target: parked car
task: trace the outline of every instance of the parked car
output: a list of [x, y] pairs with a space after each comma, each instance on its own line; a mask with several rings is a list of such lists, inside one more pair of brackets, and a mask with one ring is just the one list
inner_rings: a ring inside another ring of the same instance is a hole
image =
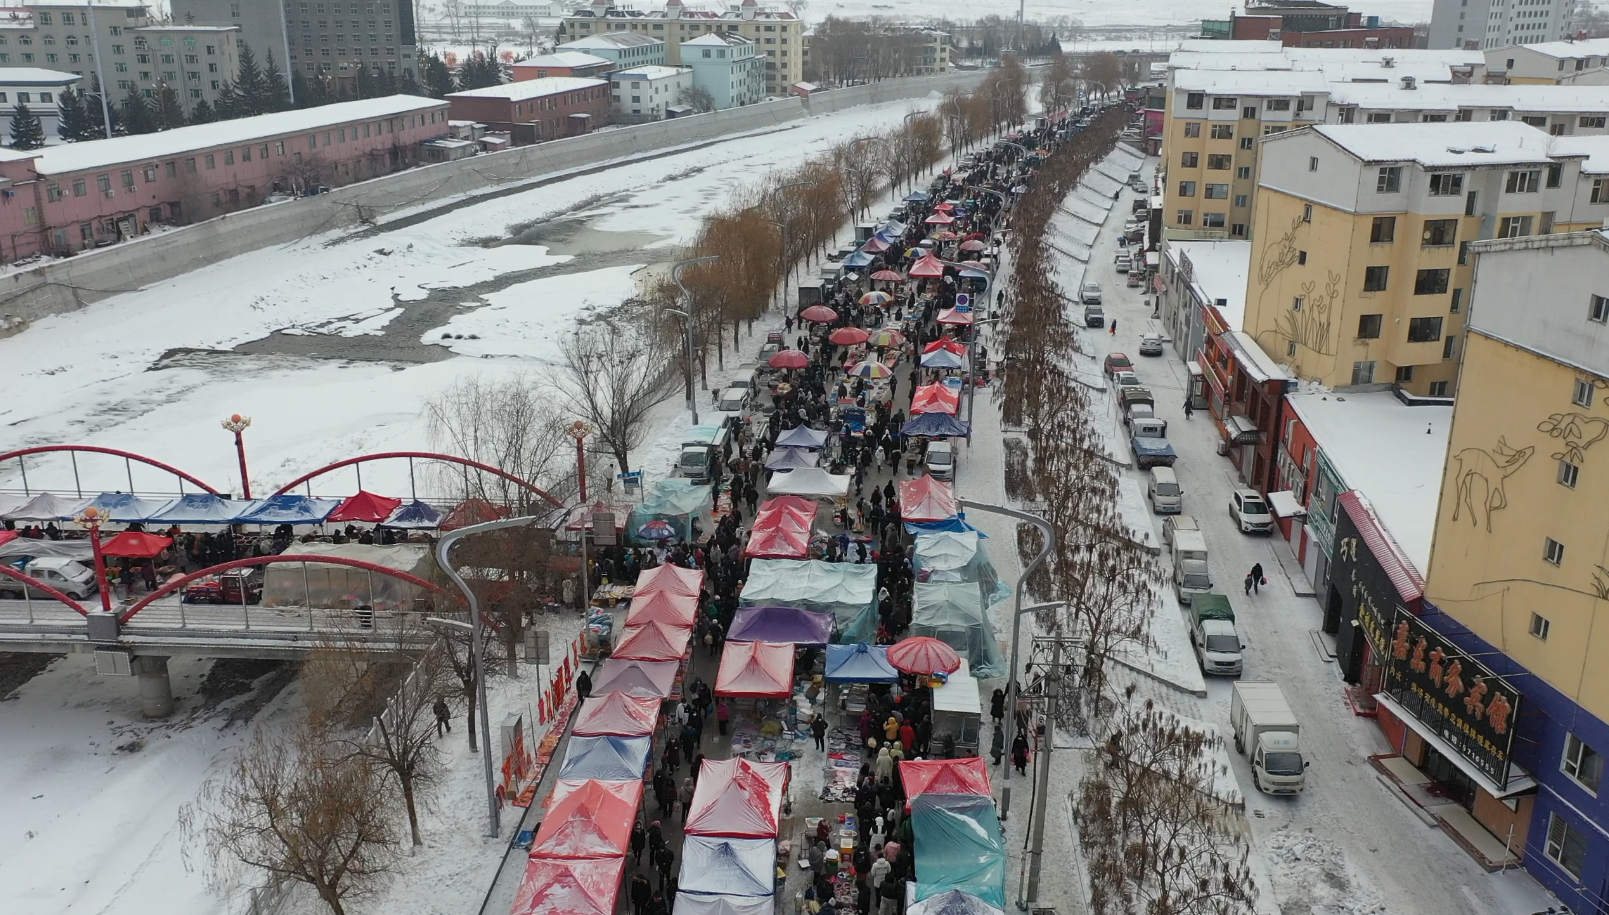
[[1142, 385], [1136, 373], [1130, 370], [1120, 370], [1112, 373], [1112, 378], [1115, 385], [1120, 388], [1127, 387], [1136, 387]]
[[1140, 356], [1160, 356], [1164, 353], [1161, 334], [1148, 333], [1142, 336], [1139, 348]]
[[1080, 302], [1083, 304], [1102, 304], [1102, 288], [1099, 283], [1091, 282], [1085, 282], [1080, 288]]
[[1119, 370], [1132, 370], [1133, 364], [1129, 357], [1122, 353], [1110, 353], [1105, 358], [1103, 366], [1104, 373], [1109, 377]]
[[1086, 327], [1095, 328], [1100, 328], [1105, 326], [1105, 319], [1102, 305], [1096, 303], [1084, 305], [1084, 322]]
[[1230, 514], [1242, 533], [1270, 533], [1273, 527], [1273, 517], [1267, 503], [1260, 494], [1250, 489], [1238, 489], [1233, 492], [1229, 505]]
[[[75, 600], [81, 599], [99, 590], [93, 573], [89, 568], [75, 560], [55, 557], [43, 557], [29, 560], [20, 571]], [[33, 599], [51, 599], [46, 593], [9, 576], [0, 576], [0, 597], [20, 599], [26, 594]]]

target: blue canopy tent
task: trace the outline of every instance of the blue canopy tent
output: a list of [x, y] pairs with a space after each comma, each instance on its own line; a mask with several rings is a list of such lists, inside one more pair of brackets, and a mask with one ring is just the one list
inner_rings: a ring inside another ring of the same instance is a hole
[[916, 897], [919, 901], [954, 890], [960, 890], [999, 908], [1005, 907], [1006, 850], [993, 800], [985, 796], [932, 794], [921, 794], [910, 801], [915, 839]]
[[870, 265], [875, 259], [874, 255], [859, 250], [847, 256], [841, 261], [841, 265], [846, 268], [862, 268]]
[[76, 506], [75, 513], [82, 514], [86, 508], [95, 507], [98, 513], [114, 522], [123, 523], [150, 522], [167, 504], [167, 500], [159, 500], [147, 499], [124, 493], [103, 493]]
[[764, 467], [768, 470], [786, 470], [807, 469], [819, 466], [820, 454], [805, 448], [791, 447], [777, 447], [766, 460]]
[[979, 538], [987, 539], [987, 535], [970, 524], [963, 513], [942, 520], [921, 522], [904, 522], [905, 531], [913, 536], [923, 534], [943, 532], [964, 533], [975, 533]]
[[775, 443], [775, 447], [794, 447], [818, 450], [824, 447], [828, 434], [825, 430], [817, 430], [801, 425], [780, 434]]
[[443, 517], [441, 512], [428, 504], [417, 500], [400, 506], [382, 522], [380, 526], [397, 529], [430, 530], [439, 528]]
[[171, 501], [162, 507], [151, 520], [162, 524], [232, 524], [244, 513], [250, 510], [257, 503], [246, 500], [234, 500], [210, 493], [191, 493]]
[[921, 355], [920, 363], [923, 368], [945, 369], [960, 369], [966, 367], [966, 360], [960, 355], [948, 349], [938, 349]]
[[320, 524], [340, 506], [342, 500], [324, 499], [282, 494], [258, 501], [256, 505], [236, 519], [239, 523], [272, 524]]
[[775, 888], [774, 871], [776, 864], [774, 838], [738, 838], [703, 836], [686, 836], [683, 841], [681, 874], [678, 893], [678, 910], [682, 894], [705, 896], [772, 897]]
[[641, 780], [648, 763], [652, 738], [648, 736], [636, 737], [598, 736], [594, 737], [571, 737], [558, 778], [565, 779]]
[[917, 415], [902, 426], [900, 431], [903, 435], [910, 436], [936, 438], [967, 436], [970, 431], [970, 424], [950, 414], [939, 412], [924, 412]]
[[930, 199], [930, 195], [921, 191], [913, 191], [903, 198], [903, 202], [925, 202]]
[[874, 646], [862, 643], [829, 645], [826, 649], [825, 678], [826, 682], [855, 683], [898, 683], [899, 672], [887, 661], [887, 646]]

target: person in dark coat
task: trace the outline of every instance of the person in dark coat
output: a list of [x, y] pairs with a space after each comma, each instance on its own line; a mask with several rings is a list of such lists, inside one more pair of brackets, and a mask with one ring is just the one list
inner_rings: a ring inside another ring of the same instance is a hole
[[1000, 765], [1004, 755], [1004, 733], [1001, 725], [998, 721], [994, 724], [990, 751], [993, 762], [996, 766]]
[[1026, 775], [1026, 766], [1028, 761], [1029, 745], [1026, 737], [1019, 732], [1013, 740], [1011, 757], [1013, 764], [1022, 775]]
[[814, 738], [816, 749], [823, 751], [826, 749], [825, 738], [828, 729], [824, 714], [817, 714], [811, 724], [810, 729]]
[[659, 851], [665, 848], [666, 844], [663, 834], [660, 821], [656, 820], [651, 823], [647, 831], [648, 846], [650, 851], [650, 863], [652, 864], [656, 859]]
[[632, 878], [629, 893], [634, 915], [648, 915], [648, 907], [653, 897], [652, 885], [646, 877], [639, 873]]
[[630, 845], [635, 861], [640, 864], [643, 851], [647, 843], [646, 832], [639, 820], [634, 826], [630, 841]]
[[671, 879], [674, 867], [675, 855], [669, 848], [663, 848], [659, 853], [655, 862], [660, 878], [660, 887], [662, 892], [666, 889]]
[[575, 687], [577, 695], [580, 700], [584, 700], [589, 697], [592, 687], [592, 680], [587, 672], [583, 671], [575, 678]]
[[1006, 695], [1003, 689], [995, 689], [992, 694], [990, 703], [991, 715], [993, 719], [997, 724], [1003, 720], [1005, 709]]

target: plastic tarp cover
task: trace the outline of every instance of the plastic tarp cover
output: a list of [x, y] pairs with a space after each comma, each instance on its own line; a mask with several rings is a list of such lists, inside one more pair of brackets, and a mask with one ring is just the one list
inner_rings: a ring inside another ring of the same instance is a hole
[[791, 644], [764, 642], [736, 642], [728, 641], [723, 649], [714, 692], [717, 696], [787, 698], [792, 690], [795, 647]]
[[525, 873], [511, 909], [511, 915], [613, 915], [625, 867], [625, 856], [606, 858], [576, 859], [530, 858]]
[[588, 779], [561, 795], [556, 794], [536, 834], [530, 856], [536, 858], [604, 858], [624, 855], [629, 850], [631, 833], [643, 791], [643, 781], [603, 781]]
[[994, 804], [990, 797], [928, 794], [911, 799], [918, 901], [957, 888], [998, 907], [1005, 906], [1004, 893], [1006, 854]]
[[828, 682], [842, 682], [893, 683], [899, 680], [899, 672], [887, 661], [887, 647], [858, 643], [846, 645], [830, 645], [826, 647], [825, 678]]
[[593, 677], [593, 695], [598, 696], [610, 692], [623, 692], [641, 696], [651, 696], [663, 700], [671, 695], [680, 661], [639, 661], [611, 658], [602, 663]]
[[966, 361], [962, 356], [947, 349], [939, 349], [932, 352], [923, 354], [920, 358], [921, 367], [939, 369], [960, 369], [965, 367]]
[[816, 560], [769, 559], [753, 561], [740, 598], [743, 606], [793, 606], [830, 612], [835, 616], [839, 640], [846, 642], [871, 642], [876, 632], [876, 566], [870, 564], [832, 563]]
[[787, 780], [787, 763], [758, 763], [739, 758], [726, 760], [704, 760], [692, 802], [685, 815], [684, 834], [690, 836], [720, 836], [738, 838], [775, 838], [778, 832], [781, 804]]
[[686, 654], [691, 634], [691, 627], [670, 626], [657, 622], [649, 622], [628, 627], [622, 640], [612, 648], [611, 657], [632, 660], [659, 661], [679, 660]]
[[282, 494], [260, 500], [258, 504], [237, 519], [240, 523], [273, 524], [321, 524], [340, 506], [339, 500]]
[[1010, 595], [1010, 588], [1003, 583], [983, 547], [981, 534], [975, 531], [944, 531], [916, 536], [913, 566], [918, 582], [972, 582], [977, 584], [982, 602], [987, 606]]
[[[348, 609], [366, 604], [378, 610], [411, 610], [421, 588], [400, 579], [360, 568], [329, 564], [305, 564], [284, 563], [267, 566], [264, 570], [263, 607], [302, 607], [308, 604], [317, 609]], [[433, 564], [427, 547], [419, 544], [374, 545], [314, 543], [292, 543], [281, 556], [326, 556], [360, 560], [429, 580]]]
[[805, 448], [793, 447], [780, 447], [774, 449], [764, 464], [764, 469], [773, 471], [782, 470], [795, 470], [819, 466], [820, 453]]
[[745, 548], [745, 555], [752, 558], [771, 558], [808, 559], [810, 542], [817, 512], [816, 505], [812, 500], [798, 496], [778, 496], [761, 504]]
[[69, 519], [74, 516], [76, 508], [86, 501], [77, 497], [68, 498], [46, 493], [34, 497], [7, 512], [2, 516], [7, 520], [49, 521]]
[[395, 529], [432, 530], [441, 527], [444, 517], [439, 510], [423, 502], [416, 500], [398, 507], [382, 522], [381, 526]]
[[666, 564], [641, 572], [633, 593], [635, 598], [661, 591], [677, 595], [698, 597], [705, 573], [701, 570]]
[[709, 485], [694, 484], [687, 479], [671, 478], [661, 481], [649, 492], [633, 512], [627, 526], [629, 531], [635, 532], [651, 521], [662, 520], [671, 525], [676, 534], [675, 539], [683, 541], [694, 539], [692, 528], [695, 524], [705, 533], [713, 530], [712, 491]]
[[924, 794], [970, 795], [987, 797], [992, 794], [986, 761], [981, 756], [958, 759], [922, 760], [903, 761], [899, 763], [901, 779], [908, 799], [913, 799]]
[[790, 607], [769, 606], [765, 607], [742, 607], [737, 610], [731, 629], [726, 636], [727, 642], [762, 642], [783, 643], [806, 647], [822, 647], [829, 643], [834, 620], [830, 613]]
[[687, 836], [683, 842], [681, 875], [679, 884], [678, 905], [683, 894], [695, 894], [770, 898], [774, 892], [775, 838], [734, 838], [703, 836]]
[[248, 511], [256, 503], [246, 500], [233, 500], [209, 493], [191, 493], [166, 503], [151, 521], [167, 524], [222, 524], [233, 523], [241, 515]]
[[966, 533], [974, 533], [987, 540], [987, 536], [969, 523], [963, 514], [937, 521], [917, 522], [904, 522], [905, 531], [913, 536], [929, 533], [949, 532]]
[[361, 490], [354, 495], [342, 501], [335, 511], [330, 514], [327, 520], [334, 522], [354, 522], [377, 523], [389, 517], [403, 502], [399, 499], [381, 496]]
[[936, 480], [929, 475], [924, 475], [913, 480], [902, 481], [897, 484], [901, 519], [910, 522], [940, 521], [959, 514], [960, 508], [953, 484]]
[[775, 447], [799, 447], [814, 450], [818, 450], [824, 447], [828, 434], [825, 430], [817, 430], [801, 425], [785, 431], [779, 435], [775, 443]]
[[151, 534], [129, 531], [124, 531], [102, 542], [101, 553], [107, 557], [154, 558], [173, 543], [172, 538]]
[[[906, 908], [906, 915], [1005, 915], [1004, 910], [961, 890], [947, 890], [931, 896]], [[679, 907], [677, 915], [681, 915]]]
[[901, 433], [907, 436], [934, 438], [959, 437], [968, 435], [970, 431], [970, 423], [944, 412], [924, 412], [907, 421], [901, 428]]
[[593, 737], [574, 737], [570, 740], [559, 776], [563, 779], [641, 780], [647, 764], [651, 746], [651, 737], [597, 736]]
[[917, 582], [913, 589], [914, 606], [909, 635], [935, 638], [953, 648], [969, 665], [975, 676], [986, 678], [1004, 675], [1006, 671], [992, 625], [989, 621], [975, 584], [968, 582]]
[[31, 500], [32, 496], [23, 494], [0, 494], [0, 518], [4, 518], [11, 512], [21, 508]]
[[936, 412], [954, 415], [958, 410], [959, 394], [946, 385], [935, 383], [917, 387], [911, 406], [911, 414]]
[[775, 915], [775, 901], [769, 897], [743, 897], [684, 894], [679, 893], [675, 903], [675, 915]]
[[698, 609], [699, 597], [672, 593], [665, 591], [655, 591], [645, 595], [635, 592], [626, 616], [626, 627], [631, 627], [653, 622], [676, 627], [690, 627], [694, 625]]
[[573, 736], [622, 736], [631, 737], [652, 735], [659, 718], [662, 702], [659, 697], [622, 692], [611, 692], [601, 695], [594, 695], [583, 701], [581, 710], [576, 719], [572, 731]]
[[773, 474], [767, 485], [767, 492], [773, 496], [788, 495], [822, 498], [844, 498], [847, 494], [851, 477], [846, 474], [831, 474], [818, 466]]
[[0, 544], [0, 559], [15, 557], [71, 559], [92, 565], [93, 547], [88, 540], [66, 540], [56, 541], [18, 537]]
[[92, 507], [114, 522], [121, 523], [145, 522], [153, 519], [167, 504], [169, 500], [163, 499], [147, 499], [123, 493], [103, 493], [76, 506], [74, 514], [81, 513], [86, 509]]

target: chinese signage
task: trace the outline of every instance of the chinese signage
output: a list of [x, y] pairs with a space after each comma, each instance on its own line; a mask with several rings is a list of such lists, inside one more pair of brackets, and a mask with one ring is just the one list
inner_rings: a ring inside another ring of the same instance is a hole
[[1513, 726], [1521, 704], [1519, 692], [1414, 616], [1399, 612], [1392, 624], [1384, 691], [1501, 787], [1507, 782]]
[[1185, 284], [1193, 283], [1193, 263], [1186, 252], [1180, 251], [1179, 258], [1178, 272], [1183, 278]]

